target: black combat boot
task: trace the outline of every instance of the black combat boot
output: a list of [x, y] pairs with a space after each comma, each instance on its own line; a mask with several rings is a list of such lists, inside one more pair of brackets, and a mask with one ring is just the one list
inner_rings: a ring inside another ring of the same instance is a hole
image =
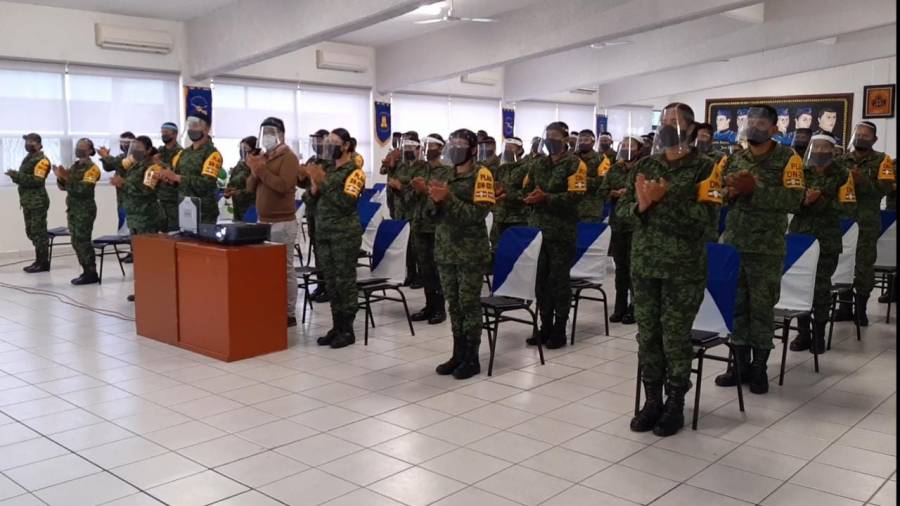
[[810, 348], [810, 352], [814, 352], [818, 354], [824, 354], [826, 351], [826, 342], [825, 337], [827, 321], [814, 320], [813, 325], [813, 336]]
[[565, 347], [568, 341], [566, 333], [567, 321], [557, 318], [554, 322], [550, 336], [545, 345], [547, 349], [557, 349]]
[[645, 397], [645, 402], [638, 414], [631, 419], [630, 426], [630, 430], [634, 432], [647, 432], [653, 429], [656, 424], [663, 413], [663, 405], [662, 394], [663, 386], [661, 382], [657, 382], [643, 381]]
[[71, 284], [76, 286], [81, 285], [94, 284], [99, 282], [99, 278], [95, 270], [84, 271], [79, 277], [71, 280]]
[[127, 296], [126, 299], [128, 302], [134, 302], [135, 300], [135, 295], [133, 294], [131, 294]]
[[122, 259], [122, 263], [128, 264], [132, 264], [133, 262], [133, 257], [132, 253], [127, 253]]
[[33, 273], [46, 272], [50, 270], [50, 262], [48, 257], [44, 254], [37, 253], [35, 262], [31, 265], [24, 268], [23, 267], [23, 271], [27, 273]]
[[857, 320], [860, 327], [868, 327], [869, 321], [867, 315], [867, 305], [869, 297], [868, 295], [864, 296], [857, 295], [856, 304], [855, 308]]
[[613, 313], [609, 316], [609, 321], [615, 323], [621, 322], [628, 308], [628, 297], [627, 292], [623, 293], [617, 291]]
[[342, 319], [340, 324], [337, 326], [338, 332], [330, 343], [329, 346], [334, 349], [342, 348], [354, 344], [356, 340], [354, 330], [349, 320]]
[[462, 363], [465, 352], [465, 339], [460, 337], [458, 332], [454, 332], [453, 339], [453, 344], [452, 355], [450, 359], [436, 367], [436, 373], [439, 375], [449, 375], [453, 373], [458, 366]]
[[753, 351], [753, 359], [750, 371], [750, 392], [756, 394], [764, 394], [768, 392], [769, 386], [769, 379], [767, 375], [767, 363], [771, 350], [754, 348]]
[[[430, 301], [426, 301], [425, 307], [419, 311], [410, 315], [410, 320], [416, 322], [429, 320], [431, 317], [433, 312]], [[431, 297], [426, 297], [427, 299]]]
[[317, 344], [320, 346], [329, 346], [335, 338], [339, 331], [336, 326], [332, 328], [323, 336], [317, 338]]
[[895, 282], [892, 290], [890, 290], [879, 297], [877, 300], [880, 303], [892, 303], [896, 302], [897, 288], [896, 282]]
[[553, 313], [546, 314], [541, 313], [540, 317], [541, 323], [537, 334], [534, 334], [526, 340], [526, 344], [530, 346], [536, 346], [539, 338], [541, 344], [545, 345], [551, 337], [553, 326]]
[[622, 324], [626, 325], [630, 325], [635, 323], [634, 310], [634, 305], [629, 305], [622, 319]]
[[686, 389], [667, 385], [666, 390], [667, 397], [662, 415], [653, 429], [654, 434], [661, 437], [667, 437], [676, 434], [684, 425], [684, 400]]
[[733, 367], [730, 361], [726, 372], [716, 377], [715, 382], [716, 386], [727, 387], [736, 386], [738, 377], [736, 367], [739, 367], [741, 382], [746, 383], [750, 382], [751, 356], [750, 346], [734, 345], [734, 363], [737, 365]]
[[808, 316], [803, 316], [798, 318], [798, 335], [790, 343], [789, 347], [791, 351], [804, 351], [809, 349], [811, 341], [811, 318]]
[[440, 292], [434, 295], [434, 302], [432, 305], [432, 312], [428, 320], [429, 325], [433, 325], [443, 323], [447, 317], [445, 309], [445, 301], [443, 296]]
[[470, 378], [480, 373], [480, 361], [479, 357], [480, 335], [481, 329], [477, 329], [478, 337], [474, 338], [470, 337], [465, 344], [463, 357], [461, 362], [452, 373], [453, 377], [459, 380]]

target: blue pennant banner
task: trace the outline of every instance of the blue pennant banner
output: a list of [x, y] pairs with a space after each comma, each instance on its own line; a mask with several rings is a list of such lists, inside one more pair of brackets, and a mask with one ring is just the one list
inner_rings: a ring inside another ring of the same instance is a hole
[[376, 138], [380, 146], [384, 146], [390, 142], [392, 133], [391, 124], [391, 104], [387, 102], [374, 101], [375, 115], [375, 130]]

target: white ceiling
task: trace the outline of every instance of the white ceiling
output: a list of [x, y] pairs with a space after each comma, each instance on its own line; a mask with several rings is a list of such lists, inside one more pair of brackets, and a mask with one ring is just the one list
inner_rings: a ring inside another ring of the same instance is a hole
[[[426, 12], [422, 9], [338, 37], [332, 40], [338, 42], [376, 47], [413, 37], [427, 34], [454, 25], [446, 22], [423, 25], [415, 24], [416, 21], [439, 17], [446, 13], [445, 6], [438, 15], [434, 15]], [[454, 0], [454, 15], [462, 17], [494, 17], [506, 12], [519, 9], [538, 2], [542, 0]]]
[[235, 2], [236, 0], [98, 0], [10, 0], [15, 3], [23, 3], [106, 13], [162, 19], [177, 21], [185, 21]]

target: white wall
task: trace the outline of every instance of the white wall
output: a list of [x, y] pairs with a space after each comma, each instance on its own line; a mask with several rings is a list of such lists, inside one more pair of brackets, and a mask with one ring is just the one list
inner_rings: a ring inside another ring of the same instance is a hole
[[[797, 74], [685, 94], [657, 98], [647, 102], [657, 108], [674, 101], [685, 102], [693, 108], [698, 117], [702, 119], [705, 109], [705, 99], [712, 98], [770, 96], [839, 93], [854, 92], [852, 124], [862, 119], [863, 99], [863, 86], [868, 85], [895, 83], [897, 70], [896, 57], [887, 58], [822, 70]], [[893, 157], [897, 156], [896, 135], [896, 118], [871, 120], [877, 125], [879, 139], [875, 146], [877, 150], [886, 152]]]

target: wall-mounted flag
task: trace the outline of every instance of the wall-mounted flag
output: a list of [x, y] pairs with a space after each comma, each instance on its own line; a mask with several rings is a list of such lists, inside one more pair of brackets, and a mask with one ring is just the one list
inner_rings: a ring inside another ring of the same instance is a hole
[[599, 138], [600, 133], [608, 130], [608, 119], [607, 115], [603, 114], [596, 114], [596, 134]]
[[185, 110], [186, 116], [193, 112], [198, 111], [203, 112], [210, 120], [210, 124], [212, 124], [212, 96], [211, 89], [207, 87], [202, 87], [184, 86]]
[[374, 101], [375, 115], [375, 132], [377, 141], [380, 146], [384, 146], [391, 141], [391, 136], [392, 132], [391, 125], [391, 104], [388, 102]]
[[515, 113], [514, 109], [508, 108], [502, 108], [502, 134], [504, 138], [514, 137]]

